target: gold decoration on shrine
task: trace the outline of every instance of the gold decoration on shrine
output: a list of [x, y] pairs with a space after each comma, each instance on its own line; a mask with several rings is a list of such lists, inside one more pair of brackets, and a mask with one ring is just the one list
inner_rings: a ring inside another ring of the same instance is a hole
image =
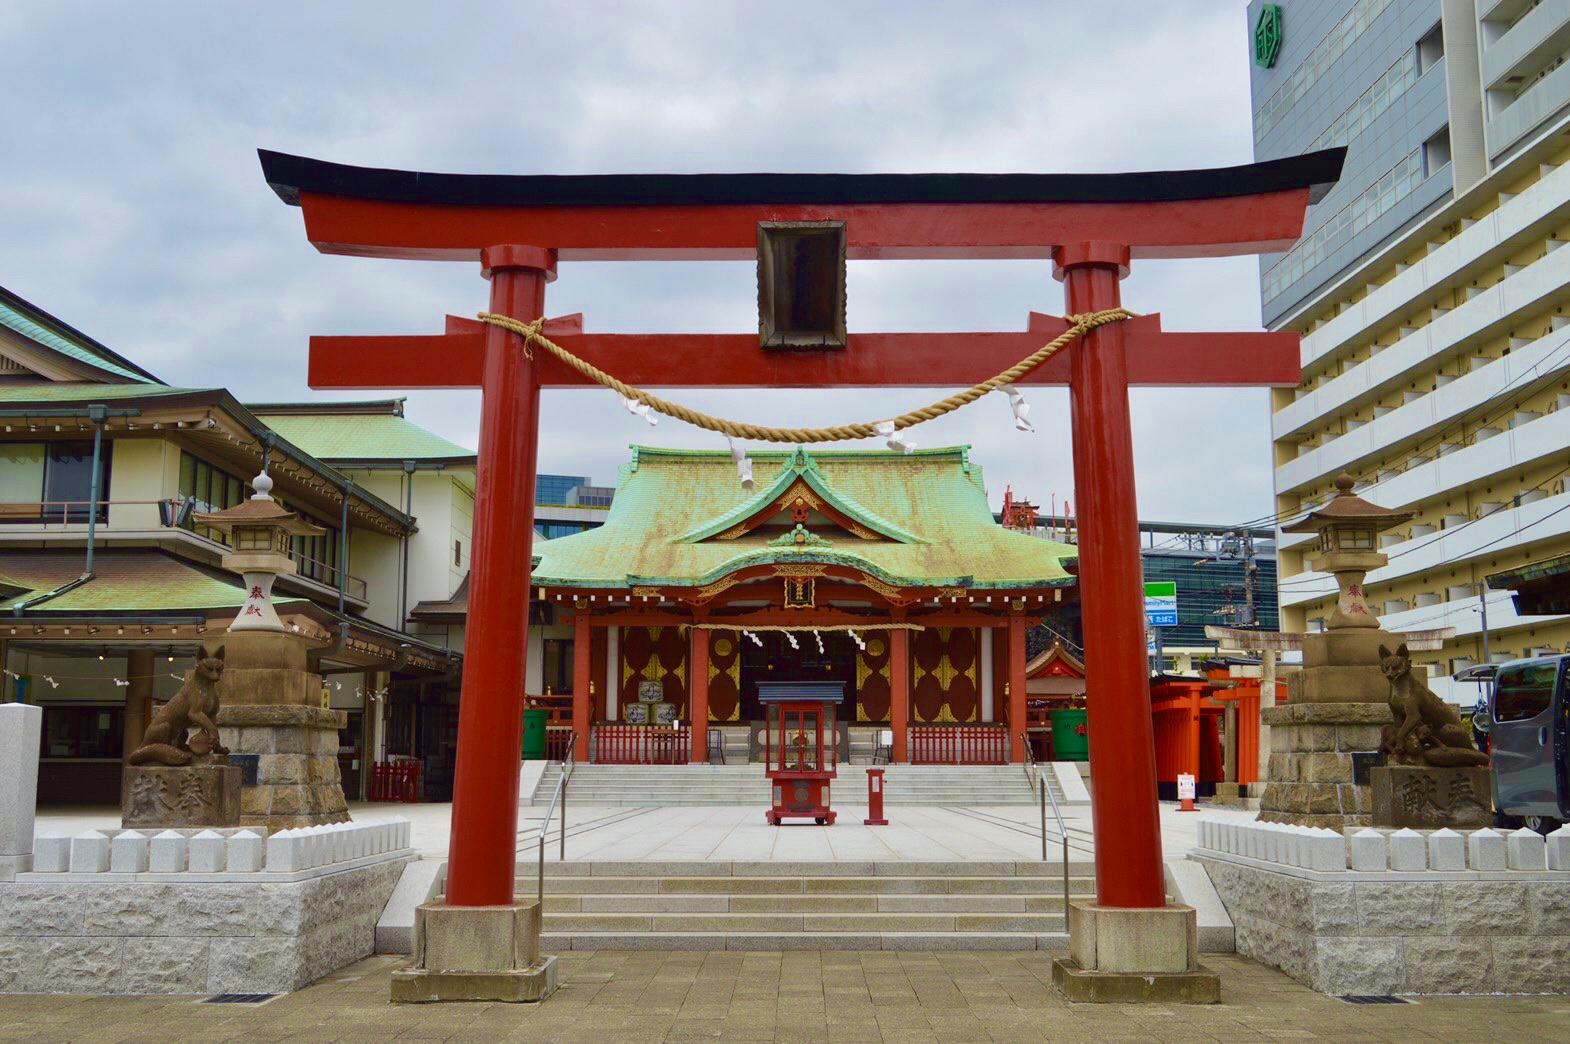
[[869, 575], [863, 574], [859, 580], [859, 584], [890, 601], [897, 602], [906, 602], [910, 600], [902, 588], [889, 584]]
[[815, 608], [815, 577], [811, 576], [798, 577], [786, 575], [783, 579], [783, 606], [787, 609], [804, 609]]
[[651, 598], [660, 597], [661, 593], [661, 588], [654, 586], [641, 585], [630, 587], [630, 594], [634, 597], [649, 597]]
[[887, 645], [881, 638], [873, 637], [867, 641], [867, 650], [871, 655], [881, 657], [887, 651]]
[[729, 575], [711, 583], [695, 589], [692, 596], [693, 600], [701, 602], [709, 600], [731, 587], [743, 582], [741, 578], [734, 575]]
[[945, 598], [962, 598], [967, 596], [967, 589], [963, 587], [943, 587], [938, 590], [938, 597]]
[[826, 575], [826, 566], [819, 564], [777, 564], [773, 566], [774, 575], [780, 577], [818, 577]]
[[586, 598], [576, 597], [573, 601], [573, 605], [574, 609], [582, 611], [589, 609], [589, 602]]
[[712, 646], [714, 655], [721, 657], [728, 657], [735, 647], [731, 638], [721, 636], [715, 638]]
[[652, 681], [658, 681], [663, 677], [663, 673], [658, 654], [652, 652], [648, 662], [640, 674], [644, 679]]

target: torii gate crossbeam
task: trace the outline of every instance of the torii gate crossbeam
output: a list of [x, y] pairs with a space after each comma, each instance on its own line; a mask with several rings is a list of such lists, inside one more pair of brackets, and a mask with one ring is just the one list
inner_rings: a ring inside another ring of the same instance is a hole
[[[845, 175], [790, 174], [558, 176], [447, 175], [353, 167], [262, 151], [266, 180], [285, 202], [302, 208], [307, 236], [322, 252], [386, 258], [479, 261], [492, 286], [489, 310], [528, 322], [544, 315], [544, 288], [562, 260], [753, 259], [759, 222], [843, 221], [848, 259], [972, 258], [1051, 259], [1071, 314], [1117, 307], [1131, 259], [1215, 256], [1283, 251], [1301, 235], [1305, 209], [1338, 178], [1345, 150], [1224, 169], [1103, 175], [975, 174]], [[1020, 383], [1067, 383], [1070, 387], [1091, 746], [1098, 903], [1130, 908], [1165, 906], [1144, 636], [1141, 576], [1127, 389], [1132, 385], [1296, 385], [1299, 375], [1295, 334], [1164, 334], [1154, 315], [1096, 329]], [[511, 902], [529, 580], [540, 387], [583, 385], [582, 378], [540, 354], [528, 359], [512, 333], [454, 318], [440, 336], [311, 339], [310, 380], [318, 388], [479, 387], [483, 390], [468, 634], [460, 718], [447, 903], [461, 907]], [[545, 331], [570, 350], [633, 384], [644, 386], [808, 387], [969, 385], [1012, 364], [1065, 328], [1063, 319], [1032, 314], [1022, 334], [853, 334], [842, 352], [784, 353], [763, 350], [756, 335], [609, 335], [584, 333], [578, 316], [553, 322]]]

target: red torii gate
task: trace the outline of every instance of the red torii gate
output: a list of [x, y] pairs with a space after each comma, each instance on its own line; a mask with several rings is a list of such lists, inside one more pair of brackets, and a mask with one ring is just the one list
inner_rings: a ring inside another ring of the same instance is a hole
[[[544, 290], [562, 260], [755, 259], [760, 222], [843, 221], [848, 259], [1050, 259], [1065, 288], [1068, 314], [1116, 308], [1131, 259], [1223, 256], [1286, 250], [1300, 235], [1305, 211], [1339, 176], [1345, 150], [1336, 150], [1224, 169], [1103, 175], [975, 174], [852, 175], [762, 174], [530, 176], [450, 175], [355, 167], [261, 151], [265, 179], [284, 202], [302, 208], [307, 237], [321, 252], [371, 257], [479, 262], [491, 285], [489, 311], [527, 322], [544, 315]], [[1136, 385], [1295, 385], [1300, 378], [1296, 335], [1288, 333], [1162, 333], [1156, 314], [1096, 328], [1018, 384], [1069, 384], [1081, 539], [1079, 567], [1087, 650], [1091, 757], [1102, 766], [1093, 797], [1098, 903], [1115, 908], [1165, 906], [1144, 633], [1141, 575], [1127, 388]], [[540, 388], [584, 386], [588, 381], [541, 350], [526, 356], [516, 334], [451, 316], [441, 336], [312, 337], [309, 381], [314, 388], [478, 387], [483, 390], [470, 594], [469, 642], [462, 689], [447, 902], [457, 907], [511, 902]], [[634, 386], [737, 387], [966, 386], [1007, 368], [1067, 327], [1066, 319], [1032, 313], [1019, 333], [850, 333], [844, 351], [784, 352], [761, 349], [758, 335], [587, 334], [576, 316], [547, 323], [543, 331], [563, 347]], [[579, 722], [580, 753], [586, 753], [587, 722]]]

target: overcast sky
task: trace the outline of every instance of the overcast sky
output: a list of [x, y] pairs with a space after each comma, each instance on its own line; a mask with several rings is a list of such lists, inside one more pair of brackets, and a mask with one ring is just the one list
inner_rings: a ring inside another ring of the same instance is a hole
[[[319, 255], [303, 238], [300, 211], [283, 206], [262, 181], [254, 150], [263, 147], [355, 164], [441, 171], [523, 173], [762, 171], [1104, 171], [1218, 166], [1251, 161], [1247, 29], [1242, 0], [829, 3], [420, 3], [51, 2], [0, 5], [7, 78], [0, 105], [10, 144], [0, 168], [0, 282], [180, 387], [226, 386], [244, 402], [304, 398], [309, 334], [436, 332], [445, 313], [471, 314], [487, 304], [477, 265], [373, 261]], [[1270, 513], [1268, 394], [1265, 390], [1133, 391], [1140, 514], [1147, 518], [1226, 524]], [[1022, 329], [1027, 311], [1063, 312], [1061, 291], [1045, 262], [913, 262], [851, 265], [848, 300], [851, 330]], [[750, 264], [567, 264], [547, 294], [549, 314], [584, 311], [589, 330], [731, 332], [756, 328], [755, 276]], [[996, 506], [1006, 485], [1040, 502], [1073, 494], [1065, 390], [1031, 393], [1036, 434], [1015, 433], [1000, 395], [912, 432], [921, 446], [971, 443]], [[723, 448], [721, 440], [667, 419], [651, 430], [624, 412], [609, 391], [545, 392], [539, 468], [611, 481], [631, 442]], [[1252, 329], [1260, 324], [1256, 260], [1141, 262], [1123, 288], [1128, 308], [1163, 312], [1165, 329]], [[676, 393], [697, 407], [739, 418], [796, 424], [878, 419], [937, 397], [904, 388], [887, 392]], [[476, 444], [477, 393], [410, 392], [408, 416], [466, 446]]]

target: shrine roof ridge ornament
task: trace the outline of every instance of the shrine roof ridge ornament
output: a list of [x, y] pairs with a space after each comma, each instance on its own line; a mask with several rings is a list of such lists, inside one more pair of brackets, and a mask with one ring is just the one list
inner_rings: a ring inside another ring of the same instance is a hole
[[257, 150], [267, 183], [285, 204], [300, 206], [302, 192], [380, 202], [434, 205], [529, 207], [786, 205], [979, 204], [1173, 202], [1250, 195], [1308, 187], [1310, 204], [1319, 201], [1341, 174], [1346, 148], [1331, 149], [1230, 167], [1113, 173], [761, 173], [521, 175], [436, 173], [355, 166], [261, 149]]

